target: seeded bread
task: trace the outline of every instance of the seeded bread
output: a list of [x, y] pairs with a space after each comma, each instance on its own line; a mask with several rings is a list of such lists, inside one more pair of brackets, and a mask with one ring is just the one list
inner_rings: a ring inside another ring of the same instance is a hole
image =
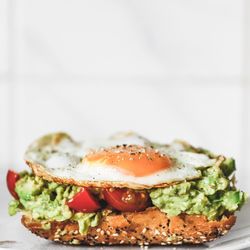
[[223, 216], [221, 220], [217, 221], [208, 221], [205, 216], [184, 214], [173, 217], [169, 217], [158, 209], [156, 208], [149, 208], [141, 212], [126, 212], [119, 214], [111, 214], [103, 218], [97, 227], [89, 228], [87, 235], [81, 235], [79, 232], [78, 224], [69, 220], [61, 222], [53, 221], [50, 228], [46, 230], [40, 221], [34, 220], [25, 214], [22, 218], [22, 224], [32, 232], [41, 237], [66, 244], [102, 245], [165, 245], [172, 244], [176, 245], [186, 243], [199, 244], [214, 240], [220, 236], [226, 234], [234, 224], [236, 219], [234, 215]]

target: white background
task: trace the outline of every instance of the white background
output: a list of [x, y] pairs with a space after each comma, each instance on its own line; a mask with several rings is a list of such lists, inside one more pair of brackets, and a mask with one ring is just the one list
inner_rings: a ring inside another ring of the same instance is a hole
[[117, 131], [132, 129], [151, 139], [168, 142], [176, 138], [184, 139], [195, 145], [205, 147], [217, 152], [236, 157], [237, 162], [239, 186], [250, 192], [250, 99], [250, 1], [236, 0], [140, 0], [73, 1], [53, 0], [0, 0], [0, 167], [6, 169], [11, 167], [19, 170], [25, 167], [22, 158], [24, 150], [30, 142], [44, 133], [61, 130], [68, 132], [75, 138], [109, 135]]

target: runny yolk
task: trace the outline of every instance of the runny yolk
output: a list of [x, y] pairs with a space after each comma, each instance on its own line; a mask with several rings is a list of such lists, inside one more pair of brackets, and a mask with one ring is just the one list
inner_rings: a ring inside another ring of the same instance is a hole
[[101, 150], [88, 154], [83, 160], [84, 163], [86, 161], [92, 164], [97, 163], [103, 165], [108, 165], [117, 168], [121, 170], [127, 174], [139, 177], [150, 175], [154, 173], [171, 167], [171, 160], [166, 155], [162, 155], [158, 152], [152, 148], [146, 148], [141, 146], [133, 145], [124, 145], [122, 146], [118, 146], [107, 149]]

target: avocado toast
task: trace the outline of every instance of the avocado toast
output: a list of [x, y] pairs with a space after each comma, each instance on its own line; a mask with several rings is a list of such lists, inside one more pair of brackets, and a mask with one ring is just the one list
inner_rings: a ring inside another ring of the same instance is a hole
[[[213, 240], [228, 232], [235, 222], [236, 218], [234, 212], [240, 209], [246, 200], [246, 194], [235, 187], [235, 163], [233, 159], [213, 154], [206, 150], [194, 147], [182, 141], [177, 141], [168, 145], [155, 143], [135, 134], [127, 133], [117, 135], [108, 140], [91, 146], [87, 143], [76, 143], [68, 134], [56, 133], [44, 136], [33, 143], [28, 149], [25, 155], [25, 159], [32, 171], [17, 173], [10, 170], [7, 176], [8, 188], [15, 199], [9, 203], [9, 214], [13, 215], [20, 211], [23, 215], [22, 223], [32, 232], [42, 237], [67, 244], [106, 245], [154, 245], [179, 244], [186, 243], [199, 244]], [[100, 169], [109, 173], [110, 177], [101, 172], [98, 175]]]

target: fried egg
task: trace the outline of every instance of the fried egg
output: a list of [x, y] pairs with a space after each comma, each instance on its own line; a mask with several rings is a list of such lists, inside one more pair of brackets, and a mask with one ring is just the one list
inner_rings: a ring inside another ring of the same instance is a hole
[[136, 189], [140, 189], [171, 185], [172, 183], [199, 178], [201, 175], [200, 169], [209, 167], [216, 163], [216, 159], [212, 159], [204, 154], [186, 151], [184, 146], [180, 143], [175, 142], [168, 145], [157, 144], [143, 137], [131, 132], [117, 134], [105, 140], [75, 142], [69, 135], [62, 133], [49, 134], [35, 141], [28, 149], [25, 154], [25, 160], [37, 175], [42, 177], [46, 180], [83, 186], [102, 187], [124, 187]]

